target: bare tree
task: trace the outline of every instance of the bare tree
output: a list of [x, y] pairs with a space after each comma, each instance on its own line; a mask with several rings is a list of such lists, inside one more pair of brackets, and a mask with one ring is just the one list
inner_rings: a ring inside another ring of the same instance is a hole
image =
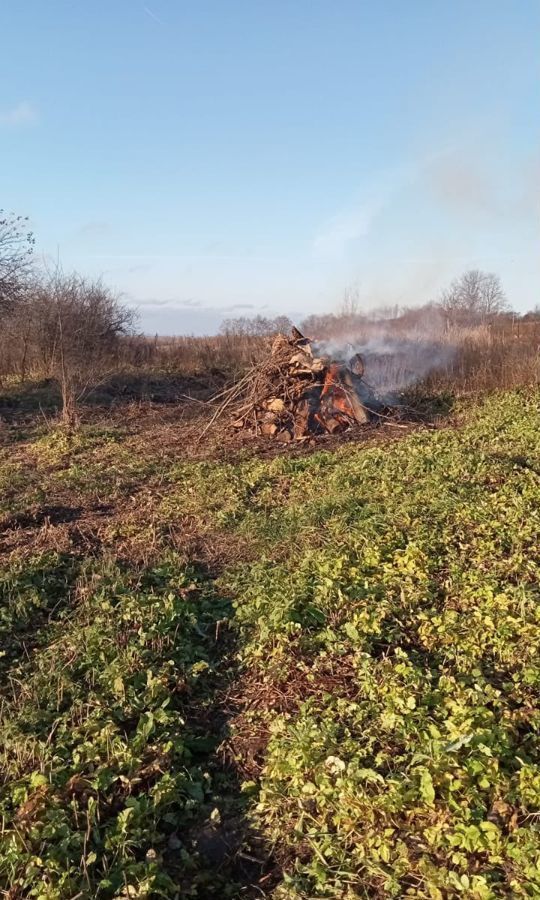
[[113, 367], [122, 336], [133, 333], [135, 315], [132, 310], [122, 305], [118, 297], [100, 281], [89, 281], [76, 274], [65, 275], [58, 267], [36, 289], [31, 300], [32, 322], [32, 342], [45, 370], [59, 382], [62, 395], [62, 415], [66, 424], [73, 425], [76, 421], [78, 404], [91, 387]]
[[10, 373], [19, 377], [24, 382], [35, 358], [35, 342], [36, 324], [32, 299], [33, 295], [30, 285], [27, 284], [24, 290], [19, 291], [16, 302], [10, 304], [2, 319], [2, 326], [0, 352], [2, 359], [2, 374]]
[[449, 288], [443, 291], [438, 302], [451, 320], [466, 323], [478, 321], [484, 321], [509, 310], [509, 304], [498, 276], [493, 273], [486, 273], [476, 269], [471, 269], [453, 281]]
[[279, 315], [274, 318], [272, 324], [273, 332], [278, 333], [289, 334], [291, 330], [293, 324], [291, 320], [288, 316], [284, 315]]
[[32, 255], [35, 241], [32, 232], [28, 230], [28, 218], [5, 212], [0, 209], [0, 312], [11, 308], [21, 294], [31, 269]]
[[356, 284], [351, 284], [345, 288], [341, 304], [338, 313], [341, 318], [352, 318], [358, 315], [361, 307], [360, 290], [359, 286]]
[[510, 311], [510, 305], [508, 301], [499, 278], [495, 273], [487, 273], [482, 282], [482, 316], [489, 317]]

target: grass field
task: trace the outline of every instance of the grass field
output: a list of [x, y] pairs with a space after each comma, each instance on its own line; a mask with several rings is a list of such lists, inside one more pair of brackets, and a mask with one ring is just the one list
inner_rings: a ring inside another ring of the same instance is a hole
[[0, 453], [0, 597], [1, 787], [0, 884], [7, 898], [256, 898], [463, 898], [540, 897], [540, 418], [537, 391], [500, 393], [455, 411], [453, 426], [417, 430], [396, 440], [269, 459], [185, 460], [182, 429], [167, 426], [167, 441], [155, 426], [88, 424], [72, 435], [51, 427], [13, 428]]

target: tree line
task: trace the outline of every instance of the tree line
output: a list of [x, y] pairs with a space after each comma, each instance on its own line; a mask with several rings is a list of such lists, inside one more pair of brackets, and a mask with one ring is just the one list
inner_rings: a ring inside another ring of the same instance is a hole
[[[471, 268], [453, 281], [438, 296], [422, 306], [400, 306], [396, 304], [379, 307], [368, 312], [363, 311], [358, 289], [348, 288], [337, 313], [315, 314], [307, 317], [300, 324], [307, 333], [326, 338], [337, 332], [342, 333], [348, 330], [359, 330], [364, 325], [378, 323], [392, 323], [395, 328], [411, 329], [418, 327], [435, 332], [457, 327], [475, 327], [485, 324], [489, 324], [511, 312], [510, 305], [498, 275]], [[263, 336], [290, 330], [291, 322], [285, 315], [271, 318], [260, 316], [226, 319], [221, 326], [222, 334], [244, 336]], [[540, 306], [523, 318], [540, 318]]]

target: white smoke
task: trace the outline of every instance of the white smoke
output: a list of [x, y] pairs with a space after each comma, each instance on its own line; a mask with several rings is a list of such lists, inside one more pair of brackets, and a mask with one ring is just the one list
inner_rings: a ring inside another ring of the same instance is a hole
[[447, 371], [456, 356], [456, 347], [444, 338], [442, 331], [438, 333], [432, 328], [426, 329], [416, 328], [409, 332], [392, 333], [390, 324], [380, 323], [368, 323], [360, 332], [343, 334], [316, 341], [313, 346], [314, 355], [330, 358], [346, 364], [356, 353], [361, 356], [365, 365], [364, 380], [381, 396], [398, 393], [419, 382], [435, 371]]

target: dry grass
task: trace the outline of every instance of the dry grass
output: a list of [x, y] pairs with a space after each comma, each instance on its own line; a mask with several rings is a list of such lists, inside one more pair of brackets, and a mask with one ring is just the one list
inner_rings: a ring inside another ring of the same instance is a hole
[[[455, 392], [459, 395], [538, 383], [540, 370], [540, 321], [526, 321], [504, 317], [490, 325], [433, 330], [431, 334], [405, 328], [398, 322], [362, 326], [360, 333], [344, 332], [349, 343], [371, 342], [377, 337], [393, 341], [403, 341], [413, 358], [408, 360], [410, 369], [419, 371], [428, 388]], [[226, 334], [213, 337], [135, 338], [124, 341], [120, 369], [133, 372], [144, 370], [180, 375], [202, 376], [206, 378], [235, 380], [263, 359], [268, 351], [268, 338], [257, 336]], [[421, 352], [431, 346], [434, 358], [433, 368], [424, 379], [423, 367], [419, 365]], [[394, 369], [399, 365], [396, 361], [373, 353], [371, 367], [387, 366]], [[438, 360], [433, 349], [438, 347], [443, 349]], [[369, 379], [369, 368], [365, 376]]]
[[[225, 458], [238, 452], [268, 452], [269, 441], [233, 433], [228, 416], [208, 430], [200, 446], [196, 444], [218, 406], [207, 402], [240, 382], [255, 365], [267, 357], [269, 338], [227, 335], [212, 338], [128, 339], [114, 368], [96, 384], [79, 409], [80, 422], [125, 428], [139, 434], [154, 447], [171, 448], [182, 458]], [[409, 379], [407, 390], [398, 399], [401, 404], [401, 422], [437, 422], [448, 413], [455, 398], [472, 396], [540, 382], [540, 322], [506, 321], [494, 325], [448, 331], [437, 339], [445, 349], [437, 365], [421, 377]], [[61, 404], [60, 390], [53, 379], [29, 379], [22, 384], [11, 375], [0, 387], [0, 446], [9, 444], [14, 452], [17, 440], [36, 429], [54, 428]], [[426, 342], [424, 337], [415, 342], [411, 335], [403, 345], [411, 349], [411, 358], [403, 360], [391, 355], [374, 355], [367, 359], [366, 381], [381, 384], [399, 382], [403, 369], [414, 367]], [[361, 436], [356, 428], [349, 438], [356, 440]]]
[[156, 337], [152, 338], [142, 336], [126, 339], [122, 344], [118, 362], [122, 365], [136, 369], [145, 368], [187, 375], [198, 375], [202, 374], [219, 375], [224, 373], [230, 376], [236, 375], [255, 363], [264, 353], [269, 339], [259, 336], [224, 334], [213, 336], [198, 337], [192, 336]]
[[474, 328], [460, 329], [448, 333], [446, 338], [457, 349], [447, 368], [432, 373], [427, 380], [429, 387], [451, 390], [458, 395], [467, 395], [499, 389], [509, 389], [523, 385], [537, 385], [540, 381], [540, 322], [525, 323], [518, 321]]

